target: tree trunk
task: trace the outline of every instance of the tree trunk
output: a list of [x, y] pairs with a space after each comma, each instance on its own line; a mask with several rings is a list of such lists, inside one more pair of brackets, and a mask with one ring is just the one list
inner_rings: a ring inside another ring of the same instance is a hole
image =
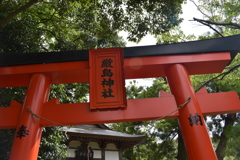
[[180, 129], [178, 131], [178, 153], [176, 157], [177, 160], [187, 160], [188, 159], [184, 143]]
[[224, 153], [227, 143], [228, 139], [227, 135], [228, 129], [229, 127], [233, 126], [234, 122], [237, 120], [236, 115], [236, 113], [232, 114], [227, 114], [227, 117], [225, 119], [225, 124], [223, 128], [223, 132], [221, 134], [219, 143], [216, 149], [216, 153], [218, 158], [218, 160], [223, 160], [225, 156], [225, 151]]
[[34, 4], [38, 2], [38, 0], [32, 0], [30, 1], [24, 5], [17, 9], [11, 13], [1, 21], [0, 22], [0, 31], [12, 20], [15, 16], [24, 11], [30, 7]]

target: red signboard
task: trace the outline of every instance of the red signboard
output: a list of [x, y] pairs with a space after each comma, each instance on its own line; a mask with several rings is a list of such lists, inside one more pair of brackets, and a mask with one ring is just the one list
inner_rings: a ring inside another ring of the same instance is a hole
[[123, 57], [122, 48], [110, 48], [106, 49], [89, 50], [89, 54], [90, 76], [90, 109], [98, 109], [115, 108], [126, 107], [126, 98], [125, 81], [124, 72]]

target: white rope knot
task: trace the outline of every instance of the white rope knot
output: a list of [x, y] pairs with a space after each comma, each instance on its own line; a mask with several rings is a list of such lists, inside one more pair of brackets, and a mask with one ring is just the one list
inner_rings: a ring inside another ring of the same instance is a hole
[[190, 102], [191, 98], [189, 95], [187, 99], [183, 104], [179, 105], [180, 108], [184, 106], [188, 103]]
[[29, 106], [28, 105], [27, 110], [33, 115], [34, 121], [39, 121], [37, 120], [42, 119], [51, 123], [61, 126], [65, 126], [66, 125], [55, 122], [52, 121], [40, 116], [36, 114], [31, 110]]

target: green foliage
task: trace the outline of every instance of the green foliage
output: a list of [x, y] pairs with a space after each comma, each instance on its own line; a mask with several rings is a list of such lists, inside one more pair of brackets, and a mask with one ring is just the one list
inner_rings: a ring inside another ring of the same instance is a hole
[[167, 44], [183, 42], [197, 40], [197, 37], [194, 35], [185, 35], [182, 30], [181, 30], [179, 26], [172, 28], [171, 30], [160, 35], [156, 36], [157, 40], [157, 44]]
[[58, 98], [61, 104], [62, 103], [73, 103], [86, 102], [87, 100], [87, 96], [89, 92], [89, 84], [87, 83], [72, 83], [70, 84], [64, 84], [52, 85], [51, 88], [50, 95], [50, 99], [54, 98]]
[[10, 87], [6, 88], [0, 88], [0, 96], [1, 94], [0, 103], [0, 107], [5, 107], [10, 106], [11, 101], [14, 100], [20, 103], [23, 103], [24, 99], [24, 96], [26, 91], [26, 87]]
[[39, 153], [38, 159], [41, 160], [59, 159], [67, 156], [67, 151], [66, 153], [67, 146], [63, 143], [67, 141], [68, 137], [66, 133], [62, 130], [62, 127], [46, 127], [48, 128], [43, 128], [42, 138], [41, 141]]
[[136, 99], [141, 93], [144, 89], [144, 87], [142, 86], [138, 86], [137, 81], [135, 80], [131, 81], [130, 82], [130, 86], [129, 84], [126, 88], [127, 99]]
[[239, 147], [240, 145], [240, 138], [239, 136], [240, 132], [239, 119], [229, 132], [230, 133], [226, 136], [228, 136], [229, 140], [227, 144], [227, 148], [228, 152], [226, 152], [226, 156], [230, 157], [234, 157], [234, 159], [239, 160], [240, 158], [240, 151], [239, 153], [240, 149]]
[[[22, 12], [10, 21], [3, 30], [0, 30], [1, 41], [0, 46], [0, 52], [17, 53], [52, 51], [77, 50], [83, 49], [115, 47], [125, 46], [125, 42], [123, 42], [122, 38], [117, 35], [117, 31], [112, 30], [109, 23], [102, 22], [102, 19], [96, 17], [100, 11], [95, 4], [88, 1], [84, 1], [80, 2], [76, 1], [52, 1], [50, 2], [39, 2], [29, 8], [24, 12]], [[2, 19], [22, 5], [22, 3], [9, 3], [5, 2], [0, 3], [0, 24]]]
[[[233, 0], [226, 1], [216, 0], [207, 1], [203, 0], [198, 0], [198, 4], [199, 9], [203, 14], [204, 22], [203, 24], [213, 28], [214, 30], [215, 28], [214, 33], [210, 34], [210, 36], [220, 37], [219, 33], [225, 36], [235, 35], [240, 33], [239, 28], [240, 30], [239, 19], [240, 21], [239, 12], [240, 14], [239, 8], [240, 4], [239, 1]], [[199, 38], [203, 39], [205, 36]]]
[[[97, 48], [103, 47], [106, 45], [105, 41], [112, 41], [112, 43], [117, 42], [114, 39], [119, 31], [126, 31], [129, 33], [128, 38], [129, 40], [139, 42], [143, 36], [149, 33], [155, 35], [166, 32], [171, 28], [177, 25], [181, 22], [179, 15], [181, 12], [181, 5], [184, 0], [173, 0], [169, 1], [167, 0], [158, 1], [154, 0], [150, 1], [138, 0], [132, 0], [122, 1], [116, 0], [92, 1], [88, 0], [80, 1], [74, 0], [62, 1], [55, 0], [51, 1], [40, 1], [31, 6], [24, 13], [23, 11], [14, 17], [12, 21], [21, 22], [30, 17], [30, 26], [37, 25], [35, 32], [42, 32], [45, 36], [40, 37], [42, 42], [42, 49], [46, 48], [57, 49], [53, 47], [58, 44], [58, 49], [61, 48], [61, 50], [66, 50], [75, 46], [71, 43], [78, 43], [82, 49]], [[2, 19], [6, 18], [8, 14], [12, 13], [20, 7], [24, 5], [27, 1], [2, 1], [0, 4], [0, 9], [3, 9]], [[67, 40], [65, 35], [68, 35]], [[88, 41], [83, 41], [84, 38]]]
[[12, 144], [12, 140], [15, 134], [15, 129], [1, 129], [0, 132], [0, 159], [3, 160], [7, 160], [9, 159], [10, 151]]
[[162, 90], [168, 92], [170, 92], [170, 90], [165, 78], [155, 78], [153, 81], [153, 85], [149, 87], [145, 88], [147, 89], [143, 91], [142, 92], [138, 97], [139, 98], [146, 98], [155, 97], [159, 97], [159, 91]]
[[[135, 146], [132, 148], [125, 150], [123, 156], [125, 160], [149, 160], [147, 159], [156, 160], [174, 159], [177, 155], [177, 138], [179, 127], [176, 119], [171, 119], [169, 120], [150, 121], [136, 122], [129, 122], [123, 123], [111, 124], [111, 127], [119, 131], [131, 134], [140, 134], [145, 135], [144, 143], [140, 145]], [[158, 97], [160, 89], [169, 92], [169, 88], [165, 79], [163, 78], [157, 78], [153, 80], [153, 85], [150, 87], [138, 86], [137, 82], [133, 81], [127, 88], [127, 97], [133, 99], [139, 98], [143, 98]], [[165, 105], [160, 107], [166, 107]]]
[[[42, 35], [41, 31], [36, 29], [37, 25], [38, 27], [38, 22], [34, 21], [35, 17], [28, 15], [24, 12], [24, 16], [15, 18], [15, 19], [11, 21], [12, 22], [3, 29], [5, 30], [0, 30], [0, 52], [10, 52], [8, 53], [17, 52], [34, 52], [39, 51], [39, 45], [41, 41], [38, 37]], [[9, 14], [16, 8], [22, 5], [21, 4], [21, 3], [4, 1], [4, 2], [0, 3], [0, 23], [3, 18]]]

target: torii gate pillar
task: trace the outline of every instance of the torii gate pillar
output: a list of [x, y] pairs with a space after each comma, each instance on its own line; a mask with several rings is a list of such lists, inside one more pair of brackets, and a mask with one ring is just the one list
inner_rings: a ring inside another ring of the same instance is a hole
[[[89, 82], [89, 55], [87, 50], [68, 52], [19, 54], [0, 54], [0, 87], [9, 87], [28, 86], [23, 106], [14, 101], [9, 107], [0, 107], [0, 129], [12, 128], [16, 128], [16, 133], [11, 151], [10, 160], [33, 160], [37, 159], [41, 135], [41, 127], [51, 127], [61, 125], [79, 125], [109, 123], [152, 120], [160, 117], [169, 118], [178, 118], [189, 160], [217, 160], [203, 117], [207, 115], [223, 114], [240, 112], [240, 103], [239, 98], [236, 92], [209, 93], [203, 92], [195, 94], [188, 75], [201, 74], [217, 73], [221, 72], [240, 50], [239, 43], [240, 39], [240, 35], [235, 36], [227, 37], [216, 39], [166, 45], [162, 45], [124, 48], [124, 66], [126, 73], [126, 79], [157, 77], [167, 77], [172, 94], [162, 92], [161, 96], [157, 98], [127, 100], [127, 107], [117, 108], [105, 108], [90, 110], [90, 103], [79, 103], [59, 104], [56, 98], [47, 102], [48, 98], [50, 84], [57, 84]], [[177, 110], [179, 105], [184, 103], [188, 98], [189, 95], [192, 100], [177, 112], [171, 112]], [[44, 119], [37, 120], [33, 116], [44, 117]], [[218, 99], [218, 101], [213, 101], [213, 99]]]
[[196, 96], [193, 88], [190, 81], [187, 69], [183, 65], [179, 64], [175, 64], [166, 69], [166, 73], [168, 81], [172, 94], [175, 96], [176, 102], [178, 106], [182, 104], [187, 100], [188, 96], [191, 96], [191, 101], [185, 106], [179, 110], [179, 115], [178, 119], [183, 138], [185, 146], [187, 151], [188, 157], [191, 160], [201, 160], [206, 159], [217, 160], [217, 158], [212, 145], [206, 126], [201, 109]]
[[28, 106], [33, 112], [37, 114], [41, 114], [43, 106], [44, 103], [47, 102], [50, 88], [50, 78], [43, 74], [37, 73], [36, 73], [32, 75], [27, 91], [21, 113], [20, 114], [19, 121], [17, 125], [12, 147], [10, 156], [9, 160], [32, 160], [37, 159], [40, 143], [42, 132], [42, 127], [40, 126], [40, 122], [41, 121], [37, 120], [34, 121], [34, 117], [33, 116], [27, 109]]

